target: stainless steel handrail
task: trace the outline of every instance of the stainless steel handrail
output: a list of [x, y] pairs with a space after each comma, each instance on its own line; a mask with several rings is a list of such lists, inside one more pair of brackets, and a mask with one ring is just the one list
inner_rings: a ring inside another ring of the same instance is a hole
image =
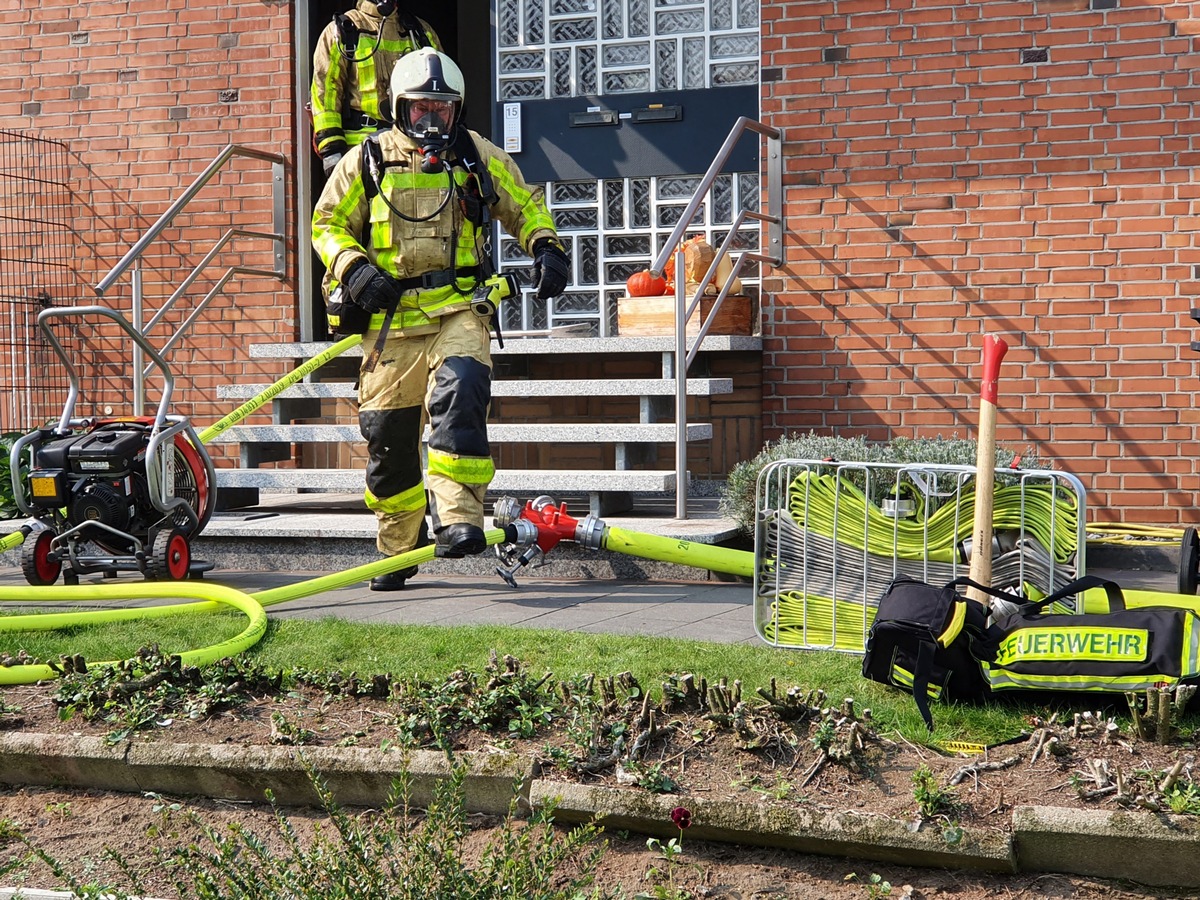
[[[686, 520], [688, 494], [687, 471], [687, 372], [734, 282], [746, 261], [753, 260], [772, 266], [780, 266], [783, 260], [782, 170], [781, 131], [746, 117], [740, 117], [735, 123], [650, 269], [654, 275], [661, 276], [671, 253], [675, 254], [675, 296], [676, 300], [674, 377], [676, 384], [675, 408], [676, 426], [676, 518]], [[767, 193], [767, 211], [763, 213], [741, 210], [721, 245], [689, 305], [684, 276], [684, 256], [681, 241], [703, 203], [713, 183], [741, 138], [747, 130], [766, 139], [765, 170]], [[730, 254], [731, 243], [747, 218], [766, 223], [768, 253], [743, 252], [738, 257], [701, 326], [694, 347], [687, 349], [686, 323], [695, 312], [715, 274], [720, 261]]]
[[[268, 152], [240, 145], [230, 144], [224, 148], [202, 172], [92, 289], [100, 297], [127, 271], [132, 269], [132, 328], [144, 337], [166, 314], [224, 246], [235, 236], [266, 237], [274, 243], [274, 266], [270, 271], [236, 266], [225, 273], [217, 288], [223, 287], [233, 273], [258, 274], [282, 278], [285, 274], [286, 227], [285, 158], [282, 154]], [[140, 260], [145, 251], [222, 168], [234, 157], [245, 157], [270, 162], [272, 166], [272, 230], [267, 233], [230, 228], [194, 268], [148, 323], [143, 324], [143, 298]], [[144, 350], [141, 342], [135, 342], [133, 350], [133, 415], [143, 415], [145, 395], [145, 377], [155, 364], [144, 365]], [[177, 343], [195, 320], [199, 312], [215, 295], [211, 290], [198, 309], [191, 314], [165, 343], [164, 351]]]

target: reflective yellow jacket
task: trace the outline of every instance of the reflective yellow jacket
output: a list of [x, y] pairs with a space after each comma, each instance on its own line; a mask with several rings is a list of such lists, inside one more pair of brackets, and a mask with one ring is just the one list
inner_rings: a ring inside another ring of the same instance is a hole
[[[322, 156], [359, 144], [368, 135], [389, 124], [392, 118], [389, 84], [394, 65], [399, 58], [420, 46], [406, 30], [402, 30], [396, 14], [381, 20], [375, 3], [370, 0], [359, 0], [356, 8], [345, 13], [358, 29], [359, 35], [356, 48], [343, 48], [334, 21], [327, 25], [320, 35], [313, 59], [313, 79], [311, 87], [311, 105], [315, 143], [318, 155]], [[439, 38], [425, 20], [416, 19], [424, 33], [424, 42], [441, 51]], [[357, 117], [358, 112], [384, 125], [353, 127], [353, 122], [344, 122], [343, 117]], [[377, 52], [371, 54], [382, 23], [383, 35]], [[352, 51], [353, 59], [345, 58]]]
[[[422, 174], [420, 146], [395, 127], [378, 136], [385, 165], [379, 194], [367, 201], [360, 149], [347, 155], [332, 174], [316, 204], [312, 222], [312, 244], [332, 277], [340, 282], [354, 262], [365, 258], [399, 280], [450, 269], [464, 273], [452, 284], [427, 290], [407, 290], [392, 324], [392, 330], [431, 329], [439, 316], [469, 308], [481, 257], [485, 257], [490, 225], [480, 229], [466, 218], [449, 178], [461, 185], [472, 179], [447, 150], [445, 172]], [[556, 236], [552, 217], [545, 204], [543, 188], [528, 186], [516, 164], [507, 153], [473, 131], [471, 137], [498, 199], [488, 210], [527, 253], [538, 238]], [[383, 314], [373, 316], [371, 328], [381, 327]]]

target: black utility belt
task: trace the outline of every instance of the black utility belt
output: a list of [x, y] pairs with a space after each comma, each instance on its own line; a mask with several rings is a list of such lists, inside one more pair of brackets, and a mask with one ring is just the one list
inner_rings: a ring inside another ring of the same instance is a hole
[[447, 286], [468, 278], [478, 280], [481, 271], [478, 266], [456, 269], [447, 269], [431, 271], [418, 276], [396, 280], [402, 291], [419, 290], [425, 291]]
[[384, 129], [392, 127], [393, 123], [386, 119], [378, 119], [370, 116], [359, 110], [350, 110], [342, 114], [343, 131], [357, 131], [367, 129]]

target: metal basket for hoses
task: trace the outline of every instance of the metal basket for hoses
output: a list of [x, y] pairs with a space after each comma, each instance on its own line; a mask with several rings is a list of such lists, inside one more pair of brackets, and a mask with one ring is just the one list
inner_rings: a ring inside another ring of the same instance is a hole
[[[755, 622], [758, 635], [774, 646], [862, 652], [880, 595], [901, 573], [937, 585], [967, 574], [974, 514], [975, 468], [968, 466], [921, 464], [848, 463], [808, 460], [782, 460], [766, 466], [760, 475], [756, 491], [755, 580]], [[1042, 470], [997, 469], [995, 475], [992, 586], [1030, 597], [1042, 597], [1085, 573], [1085, 495], [1081, 482], [1067, 473]], [[1070, 599], [1054, 607], [1059, 612], [1078, 612]]]

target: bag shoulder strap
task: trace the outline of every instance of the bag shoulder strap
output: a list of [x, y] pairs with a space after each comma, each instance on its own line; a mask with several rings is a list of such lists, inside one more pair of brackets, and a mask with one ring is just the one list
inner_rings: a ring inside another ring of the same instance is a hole
[[934, 731], [934, 724], [929, 702], [928, 686], [934, 660], [935, 646], [923, 641], [918, 644], [916, 661], [914, 666], [912, 691], [915, 703], [929, 732]]
[[1111, 611], [1124, 611], [1126, 606], [1122, 590], [1116, 582], [1093, 575], [1085, 575], [1069, 583], [1041, 600], [1028, 602], [1020, 606], [1020, 613], [1039, 613], [1045, 611], [1054, 603], [1064, 598], [1094, 587], [1103, 587], [1107, 595]]
[[981, 584], [966, 576], [960, 576], [949, 582], [946, 586], [948, 588], [963, 586], [972, 587], [995, 598], [1011, 601], [1020, 598], [1015, 598], [1012, 594]]

